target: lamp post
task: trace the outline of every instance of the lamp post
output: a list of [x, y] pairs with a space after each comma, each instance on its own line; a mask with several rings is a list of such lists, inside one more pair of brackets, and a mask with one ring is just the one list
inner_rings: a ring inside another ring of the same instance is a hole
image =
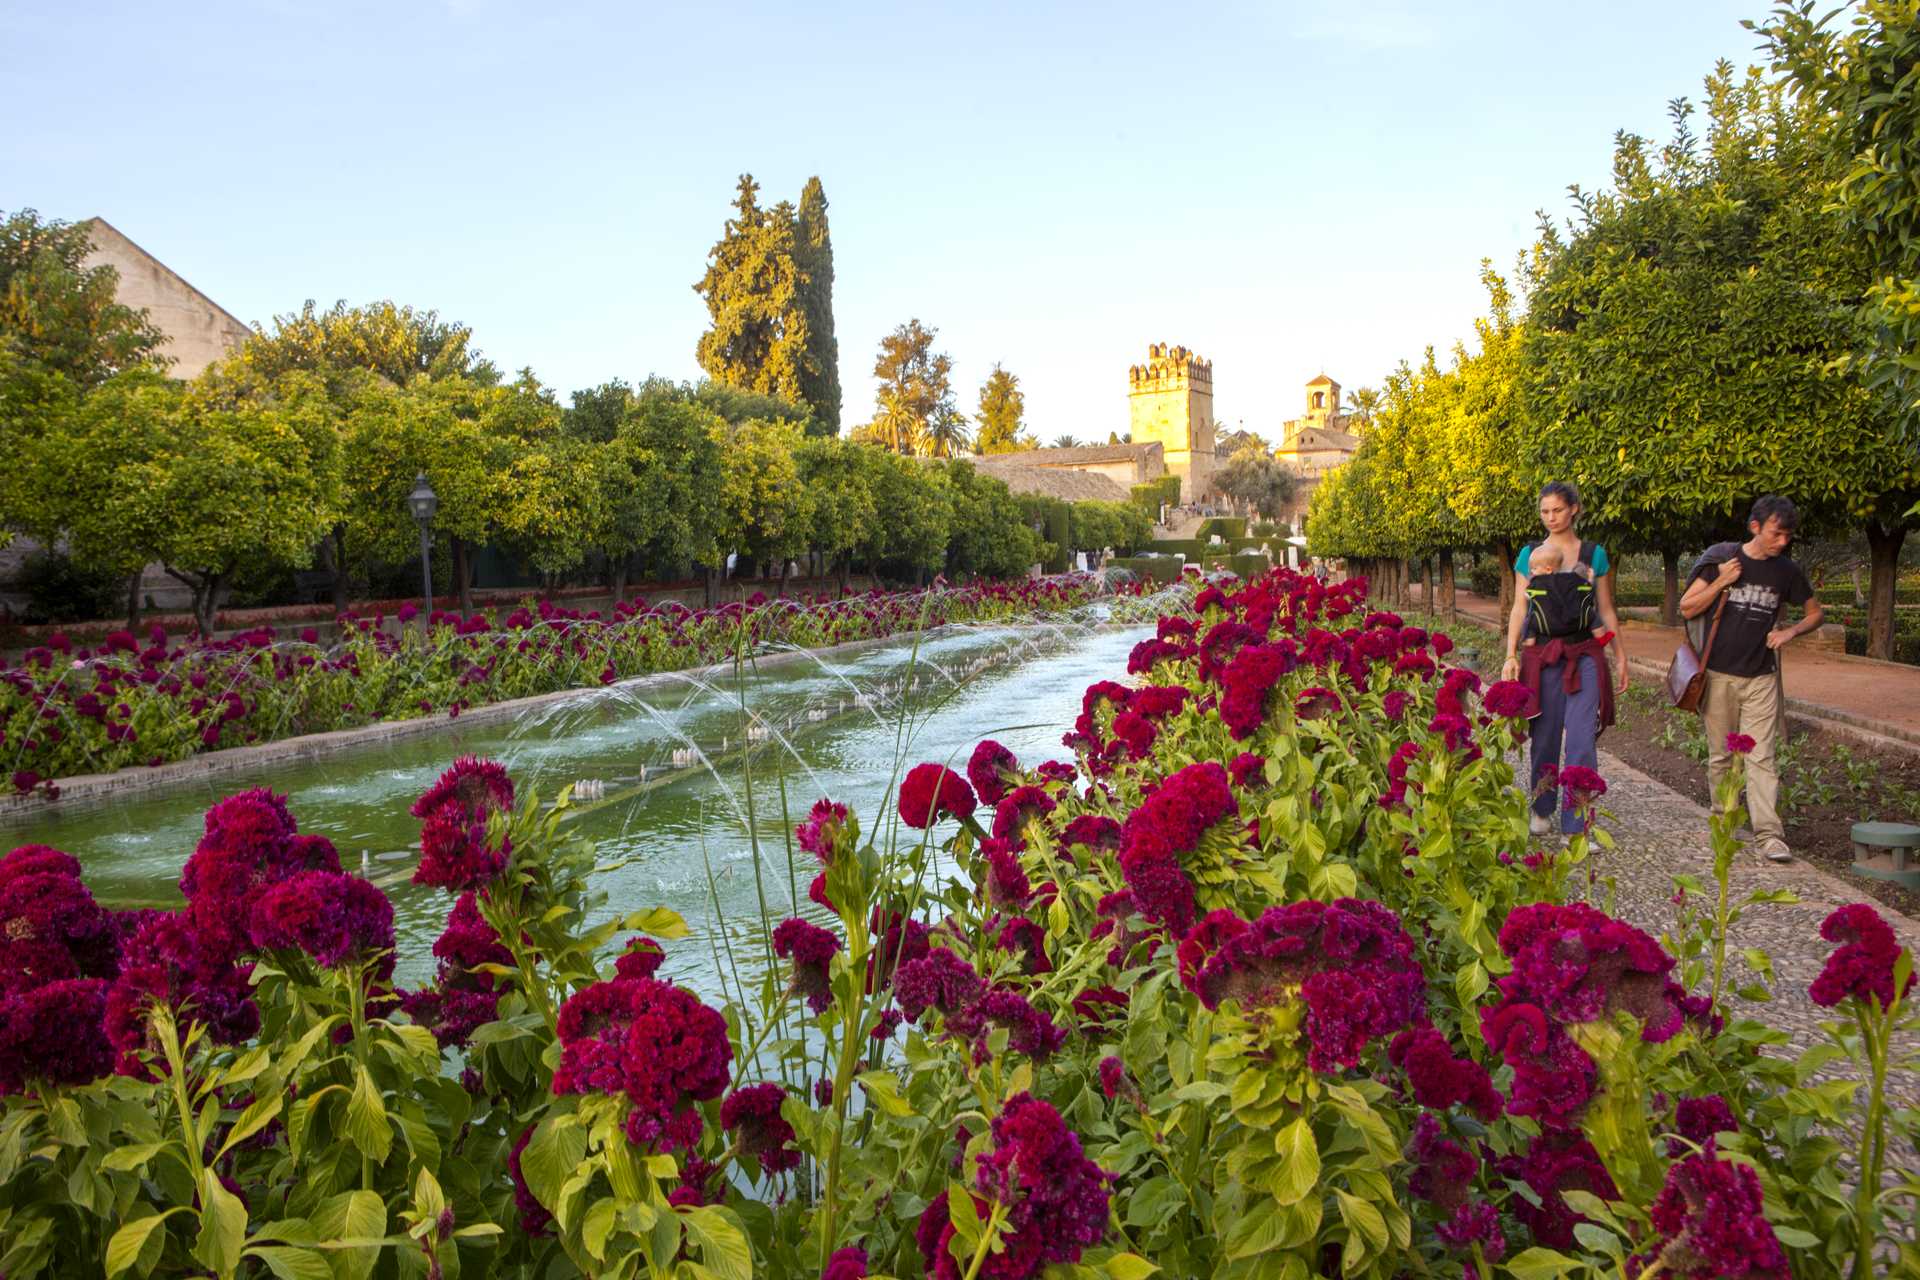
[[418, 474], [414, 488], [405, 501], [419, 526], [425, 612], [422, 619], [423, 633], [433, 612], [433, 595], [431, 575], [431, 540], [430, 527], [437, 509], [438, 499], [428, 480], [427, 475], [423, 472]]

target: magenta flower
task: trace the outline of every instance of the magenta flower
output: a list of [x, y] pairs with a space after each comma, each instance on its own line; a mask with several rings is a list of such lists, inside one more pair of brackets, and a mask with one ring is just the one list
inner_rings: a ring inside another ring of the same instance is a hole
[[374, 974], [383, 981], [392, 974], [394, 937], [392, 905], [383, 892], [363, 878], [326, 871], [304, 871], [275, 884], [261, 895], [249, 916], [248, 933], [254, 946], [261, 949], [298, 949], [326, 968], [378, 960]]
[[1316, 685], [1304, 690], [1295, 697], [1295, 712], [1297, 720], [1306, 721], [1322, 719], [1339, 714], [1342, 704], [1340, 698], [1331, 690]]
[[787, 1095], [780, 1085], [772, 1082], [738, 1088], [723, 1101], [720, 1116], [721, 1128], [731, 1135], [741, 1151], [756, 1158], [767, 1173], [778, 1173], [795, 1168], [800, 1162], [802, 1151], [791, 1145], [796, 1133], [781, 1114], [781, 1105]]
[[1107, 1098], [1112, 1099], [1118, 1095], [1126, 1083], [1127, 1074], [1124, 1062], [1119, 1057], [1110, 1055], [1102, 1059], [1098, 1065], [1098, 1072], [1103, 1092]]
[[1150, 921], [1166, 925], [1176, 933], [1184, 933], [1193, 920], [1195, 890], [1181, 860], [1197, 849], [1203, 837], [1218, 823], [1239, 812], [1224, 768], [1212, 760], [1190, 765], [1165, 779], [1148, 799], [1130, 814], [1123, 827], [1120, 860], [1123, 874], [1137, 911]]
[[1507, 1200], [1508, 1207], [1533, 1234], [1536, 1244], [1563, 1250], [1574, 1245], [1574, 1226], [1588, 1220], [1568, 1207], [1561, 1192], [1582, 1190], [1608, 1202], [1619, 1198], [1619, 1192], [1594, 1149], [1584, 1136], [1577, 1132], [1545, 1133], [1532, 1140], [1524, 1156], [1509, 1156], [1497, 1162], [1500, 1175], [1524, 1182], [1539, 1200], [1538, 1206], [1518, 1194]]
[[1559, 783], [1565, 794], [1568, 807], [1577, 810], [1585, 810], [1607, 793], [1607, 784], [1596, 771], [1582, 766], [1567, 766], [1559, 771]]
[[590, 986], [572, 996], [561, 1009], [557, 1030], [563, 1047], [561, 1061], [552, 1081], [555, 1095], [592, 1092], [623, 1093], [634, 1104], [625, 1128], [630, 1142], [667, 1151], [692, 1149], [703, 1127], [697, 1103], [718, 1097], [728, 1085], [732, 1055], [724, 1017], [679, 987], [650, 978], [619, 978]]
[[1502, 1113], [1504, 1103], [1485, 1068], [1470, 1058], [1455, 1057], [1446, 1036], [1429, 1025], [1400, 1032], [1389, 1046], [1389, 1059], [1406, 1072], [1416, 1103], [1441, 1111], [1455, 1105], [1466, 1105], [1484, 1121], [1490, 1121]]
[[99, 978], [65, 978], [16, 994], [0, 997], [0, 1096], [24, 1091], [27, 1082], [36, 1081], [55, 1086], [81, 1086], [113, 1072], [115, 1051], [106, 1036], [104, 1021], [108, 982]]
[[938, 763], [927, 762], [915, 766], [902, 781], [898, 801], [900, 819], [910, 827], [924, 830], [940, 817], [949, 816], [963, 820], [971, 816], [977, 804], [973, 790], [964, 778]]
[[928, 1008], [932, 1008], [949, 1017], [961, 1011], [978, 999], [985, 985], [977, 972], [949, 948], [939, 947], [900, 966], [894, 981], [895, 997], [907, 1019], [918, 1021]]
[[804, 996], [811, 1011], [818, 1014], [827, 1008], [832, 998], [829, 970], [832, 958], [840, 949], [839, 939], [829, 931], [797, 918], [788, 918], [774, 929], [772, 940], [776, 956], [792, 960], [793, 968], [790, 989], [793, 994]]
[[998, 837], [990, 837], [980, 845], [986, 864], [986, 898], [993, 907], [1019, 910], [1024, 907], [1032, 896], [1031, 884], [1019, 861], [1016, 844]]
[[1537, 1004], [1556, 1019], [1570, 1024], [1592, 1021], [1617, 1008], [1633, 1014], [1642, 1022], [1642, 1038], [1649, 1042], [1662, 1042], [1680, 1031], [1684, 1014], [1677, 998], [1686, 993], [1667, 978], [1675, 962], [1649, 934], [1581, 903], [1561, 905], [1542, 903], [1520, 906], [1510, 913], [1499, 934], [1502, 951], [1513, 960], [1513, 971], [1498, 982], [1507, 999]]
[[[1873, 908], [1861, 902], [1840, 907], [1828, 916], [1821, 926], [1821, 937], [1842, 944], [1830, 957], [1808, 991], [1812, 1001], [1823, 1007], [1833, 1007], [1849, 996], [1885, 1009], [1894, 1003], [1894, 966], [1902, 950], [1889, 926]], [[1914, 978], [1910, 975], [1902, 994], [1911, 989]]]
[[470, 891], [459, 898], [448, 915], [446, 926], [432, 948], [440, 963], [433, 986], [402, 995], [401, 1006], [414, 1022], [430, 1029], [441, 1047], [465, 1047], [476, 1029], [496, 1019], [501, 990], [495, 976], [480, 969], [487, 964], [513, 966], [513, 953], [502, 943], [480, 913], [475, 895]]
[[1500, 681], [1489, 687], [1483, 696], [1483, 706], [1490, 713], [1497, 716], [1516, 719], [1530, 716], [1535, 710], [1535, 700], [1531, 691], [1525, 684], [1518, 681]]
[[1740, 1276], [1741, 1280], [1788, 1280], [1790, 1272], [1785, 1253], [1771, 1224], [1764, 1218], [1761, 1183], [1751, 1165], [1718, 1159], [1712, 1151], [1680, 1159], [1669, 1168], [1665, 1185], [1649, 1211], [1652, 1224], [1661, 1237], [1655, 1255], [1671, 1275], [1687, 1280]]
[[514, 1199], [521, 1229], [530, 1236], [541, 1236], [549, 1233], [552, 1216], [531, 1192], [522, 1172], [521, 1158], [533, 1135], [535, 1126], [529, 1125], [521, 1132], [509, 1155], [508, 1167], [514, 1190]]
[[1751, 736], [1735, 732], [1727, 733], [1725, 745], [1728, 752], [1738, 755], [1745, 755], [1750, 753], [1755, 749], [1756, 743], [1755, 739]]
[[995, 741], [983, 740], [974, 749], [966, 769], [967, 776], [980, 802], [990, 805], [997, 805], [1011, 785], [1018, 785], [1018, 762], [1013, 753]]
[[488, 817], [495, 812], [511, 812], [515, 788], [502, 765], [471, 756], [459, 758], [411, 807], [412, 816], [422, 819], [421, 860], [412, 882], [457, 891], [480, 888], [498, 876], [508, 861], [511, 845], [503, 838], [500, 848], [490, 847], [487, 838]]
[[821, 1280], [866, 1280], [868, 1260], [865, 1250], [857, 1246], [847, 1246], [837, 1250], [829, 1257], [826, 1268], [822, 1272]]
[[1055, 809], [1056, 803], [1046, 790], [1037, 786], [1025, 785], [1016, 788], [1004, 795], [995, 808], [992, 832], [994, 838], [1003, 842], [1019, 842], [1027, 822], [1038, 820]]
[[655, 976], [665, 959], [664, 949], [652, 939], [642, 936], [635, 936], [615, 961], [616, 976], [620, 978], [650, 978]]
[[1031, 1276], [1048, 1264], [1077, 1263], [1083, 1249], [1097, 1244], [1105, 1237], [1111, 1176], [1084, 1156], [1080, 1142], [1051, 1105], [1022, 1092], [1009, 1099], [991, 1125], [992, 1149], [981, 1157], [975, 1184], [981, 1194], [1008, 1207], [1006, 1252], [996, 1258], [996, 1275]]
[[1121, 842], [1121, 828], [1119, 823], [1110, 818], [1099, 815], [1084, 814], [1069, 821], [1062, 833], [1060, 843], [1064, 846], [1080, 845], [1090, 850], [1117, 850]]

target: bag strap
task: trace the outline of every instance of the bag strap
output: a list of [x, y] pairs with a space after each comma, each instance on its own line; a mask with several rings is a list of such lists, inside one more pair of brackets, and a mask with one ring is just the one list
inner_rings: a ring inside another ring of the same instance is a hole
[[1708, 634], [1705, 648], [1699, 658], [1703, 672], [1707, 667], [1714, 641], [1728, 599], [1723, 593], [1715, 611], [1711, 626]]

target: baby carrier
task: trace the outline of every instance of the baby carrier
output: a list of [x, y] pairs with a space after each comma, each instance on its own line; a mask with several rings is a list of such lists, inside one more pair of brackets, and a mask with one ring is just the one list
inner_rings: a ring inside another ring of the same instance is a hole
[[1549, 574], [1534, 575], [1529, 579], [1527, 636], [1543, 640], [1587, 636], [1594, 630], [1596, 615], [1592, 563], [1597, 545], [1582, 539], [1576, 566]]

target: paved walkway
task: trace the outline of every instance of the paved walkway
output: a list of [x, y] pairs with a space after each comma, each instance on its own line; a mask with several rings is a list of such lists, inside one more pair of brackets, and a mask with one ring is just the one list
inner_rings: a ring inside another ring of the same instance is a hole
[[[1920, 667], [1821, 651], [1797, 642], [1786, 651], [1784, 672], [1789, 711], [1835, 721], [1914, 745], [1920, 745]], [[1637, 620], [1623, 620], [1621, 639], [1634, 666], [1635, 679], [1662, 679], [1680, 638], [1680, 630]], [[1498, 628], [1505, 624], [1497, 601], [1462, 590], [1455, 597], [1462, 619]], [[1423, 594], [1416, 583], [1412, 593], [1416, 602]]]
[[[1606, 825], [1618, 838], [1614, 851], [1597, 850], [1593, 863], [1601, 880], [1589, 894], [1595, 905], [1606, 908], [1611, 875], [1614, 913], [1657, 935], [1675, 926], [1672, 875], [1690, 871], [1712, 886], [1712, 858], [1706, 809], [1603, 750], [1599, 762], [1610, 787], [1602, 803]], [[1728, 986], [1743, 984], [1752, 977], [1738, 958], [1739, 948], [1756, 947], [1769, 952], [1775, 968], [1774, 1001], [1762, 1005], [1733, 1001], [1739, 1012], [1791, 1035], [1795, 1054], [1824, 1040], [1818, 1026], [1832, 1015], [1810, 1001], [1806, 991], [1835, 947], [1819, 936], [1820, 925], [1836, 907], [1863, 899], [1852, 885], [1802, 860], [1777, 866], [1748, 850], [1735, 863], [1730, 886], [1736, 900], [1757, 889], [1790, 889], [1802, 900], [1796, 904], [1751, 906], [1730, 933]], [[1920, 956], [1920, 923], [1887, 909], [1880, 911], [1905, 947]], [[1889, 1090], [1909, 1105], [1920, 1102], [1920, 1072], [1895, 1072]]]

